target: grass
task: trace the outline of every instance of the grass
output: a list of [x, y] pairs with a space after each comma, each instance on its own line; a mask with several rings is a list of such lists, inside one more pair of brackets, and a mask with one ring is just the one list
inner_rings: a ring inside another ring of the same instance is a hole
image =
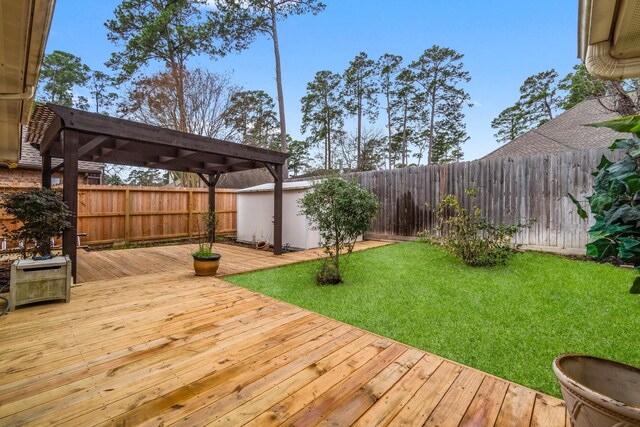
[[640, 366], [640, 296], [627, 293], [635, 276], [630, 270], [584, 261], [578, 261], [541, 253], [518, 253], [507, 266], [491, 268], [468, 267], [438, 247], [416, 242], [398, 244], [354, 253], [349, 260], [343, 275], [345, 283], [337, 286], [317, 286], [314, 279], [319, 262], [311, 262], [229, 277], [225, 280], [433, 353], [546, 393], [560, 397], [559, 389], [551, 368], [552, 360], [561, 353], [586, 353]]

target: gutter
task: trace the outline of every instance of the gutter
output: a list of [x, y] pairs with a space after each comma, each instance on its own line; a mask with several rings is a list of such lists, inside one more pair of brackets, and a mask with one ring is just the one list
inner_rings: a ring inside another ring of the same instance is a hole
[[21, 93], [0, 93], [0, 100], [19, 100], [28, 101], [33, 99], [35, 95], [35, 86], [27, 86], [26, 91]]
[[626, 56], [615, 50], [619, 43], [628, 45], [633, 34], [637, 31], [640, 9], [640, 0], [579, 0], [578, 11], [578, 55], [584, 62], [589, 73], [596, 77], [607, 80], [622, 80], [640, 75], [640, 57]]

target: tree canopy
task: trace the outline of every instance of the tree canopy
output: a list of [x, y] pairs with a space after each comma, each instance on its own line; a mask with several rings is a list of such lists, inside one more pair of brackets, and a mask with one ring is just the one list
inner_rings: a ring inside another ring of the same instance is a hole
[[276, 114], [274, 110], [275, 104], [272, 98], [265, 92], [261, 90], [253, 90], [251, 91], [240, 91], [235, 93], [232, 97], [229, 105], [224, 114], [224, 120], [226, 125], [231, 129], [236, 140], [244, 144], [264, 148], [273, 148], [274, 136], [279, 137], [278, 126], [279, 126]]
[[161, 62], [169, 72], [166, 76], [173, 78], [177, 102], [178, 125], [177, 130], [187, 131], [187, 116], [184, 97], [185, 85], [184, 80], [186, 63], [189, 58], [203, 54], [214, 57], [225, 54], [215, 39], [214, 25], [207, 17], [202, 6], [207, 4], [207, 0], [122, 0], [113, 13], [115, 17], [104, 23], [108, 31], [107, 38], [120, 48], [113, 52], [107, 65], [118, 73], [119, 82], [129, 79], [143, 67], [153, 62]]
[[82, 62], [82, 59], [70, 53], [58, 50], [54, 50], [52, 53], [45, 55], [40, 75], [41, 87], [43, 92], [39, 97], [40, 100], [68, 107], [78, 107], [79, 101], [82, 105], [84, 100], [74, 99], [74, 88], [85, 85], [89, 79], [90, 73], [90, 68]]
[[527, 78], [520, 88], [520, 98], [512, 105], [503, 110], [491, 123], [492, 128], [498, 131], [494, 135], [498, 142], [509, 142], [529, 130], [537, 127], [554, 118], [560, 111], [569, 109], [589, 98], [597, 99], [602, 108], [622, 116], [634, 115], [640, 112], [640, 79], [631, 79], [623, 81], [606, 81], [591, 76], [582, 62], [574, 66], [572, 71], [559, 80], [557, 72], [553, 69], [535, 74]]

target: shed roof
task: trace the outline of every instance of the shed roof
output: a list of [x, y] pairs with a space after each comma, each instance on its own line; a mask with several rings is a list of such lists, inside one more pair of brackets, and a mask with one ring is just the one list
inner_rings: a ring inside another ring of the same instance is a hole
[[[314, 183], [311, 181], [292, 181], [288, 182], [283, 182], [283, 191], [290, 191], [303, 189], [307, 189], [312, 187]], [[273, 192], [275, 184], [273, 183], [266, 183], [252, 187], [239, 190], [235, 191], [238, 193], [245, 193], [268, 192]]]

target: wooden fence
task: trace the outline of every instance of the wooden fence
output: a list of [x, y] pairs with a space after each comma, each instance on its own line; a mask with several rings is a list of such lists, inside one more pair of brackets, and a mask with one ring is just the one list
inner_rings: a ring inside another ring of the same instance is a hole
[[[395, 237], [402, 236], [415, 237], [419, 231], [432, 228], [437, 225], [434, 212], [425, 205], [435, 208], [443, 195], [455, 194], [466, 208], [477, 206], [492, 223], [514, 223], [520, 219], [534, 218], [536, 222], [533, 227], [518, 234], [515, 239], [515, 243], [546, 249], [554, 248], [582, 252], [588, 240], [589, 223], [580, 219], [573, 204], [567, 196], [569, 192], [581, 200], [592, 192], [592, 175], [603, 154], [612, 159], [618, 157], [605, 148], [590, 150], [513, 158], [489, 159], [466, 162], [367, 172], [354, 175], [363, 187], [375, 193], [381, 202], [381, 208], [370, 229], [371, 237]], [[474, 198], [469, 197], [463, 190], [473, 187], [478, 188], [478, 195]]]
[[[129, 187], [85, 185], [78, 188], [78, 233], [88, 233], [81, 241], [87, 244], [102, 244], [117, 241], [131, 242], [174, 239], [196, 236], [198, 232], [198, 215], [208, 209], [208, 189], [182, 189], [147, 187]], [[216, 189], [216, 209], [219, 220], [217, 230], [221, 233], [232, 233], [236, 231], [236, 190]], [[0, 192], [15, 191], [28, 187], [0, 187]], [[3, 214], [0, 218], [6, 225], [11, 218]]]

